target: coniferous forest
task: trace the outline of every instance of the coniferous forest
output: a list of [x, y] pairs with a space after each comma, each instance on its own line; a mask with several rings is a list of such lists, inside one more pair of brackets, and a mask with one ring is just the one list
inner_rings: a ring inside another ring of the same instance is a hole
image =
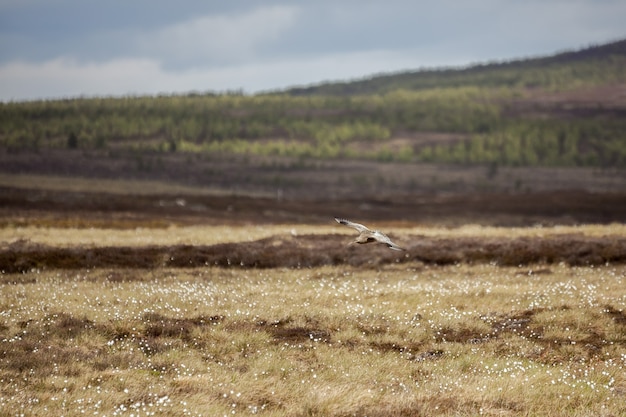
[[546, 57], [475, 65], [465, 68], [430, 70], [381, 75], [349, 82], [333, 83], [256, 94], [199, 92], [179, 95], [79, 98], [24, 102], [0, 103], [0, 146], [8, 151], [58, 149], [100, 150], [114, 155], [125, 152], [148, 153], [183, 153], [209, 155], [283, 156], [304, 159], [341, 159], [415, 163], [419, 162], [474, 165], [620, 168], [626, 166], [626, 40]]

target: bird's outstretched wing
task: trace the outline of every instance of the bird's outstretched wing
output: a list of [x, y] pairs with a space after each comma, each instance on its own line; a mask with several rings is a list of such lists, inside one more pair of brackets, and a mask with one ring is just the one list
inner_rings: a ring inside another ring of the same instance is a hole
[[339, 223], [344, 225], [355, 229], [360, 233], [367, 232], [371, 232], [371, 230], [365, 226], [361, 224], [357, 223], [341, 218], [335, 218], [335, 220]]
[[375, 231], [374, 233], [374, 237], [377, 241], [386, 245], [391, 249], [393, 250], [402, 251], [407, 250], [403, 248], [392, 242], [390, 238], [386, 235], [381, 232]]
[[337, 222], [344, 225], [355, 229], [361, 234], [357, 240], [358, 243], [364, 243], [367, 241], [372, 241], [374, 240], [380, 243], [387, 245], [391, 249], [399, 251], [405, 251], [405, 249], [392, 242], [388, 236], [381, 232], [377, 230], [372, 230], [361, 224], [357, 223], [341, 218], [334, 218]]

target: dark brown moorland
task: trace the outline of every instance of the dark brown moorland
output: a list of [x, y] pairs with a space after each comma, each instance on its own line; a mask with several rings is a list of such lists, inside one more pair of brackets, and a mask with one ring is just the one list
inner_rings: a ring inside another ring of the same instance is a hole
[[[128, 229], [141, 228], [163, 228], [173, 225], [203, 225], [310, 224], [329, 225], [335, 215], [397, 227], [416, 225], [452, 227], [467, 224], [498, 226], [536, 226], [623, 223], [626, 219], [626, 192], [593, 192], [586, 190], [538, 190], [522, 192], [488, 191], [435, 193], [429, 192], [363, 193], [359, 198], [353, 188], [342, 198], [324, 197], [324, 184], [312, 182], [308, 196], [301, 196], [287, 188], [285, 194], [217, 192], [152, 193], [148, 190], [137, 194], [70, 188], [72, 182], [69, 178], [67, 190], [34, 185], [0, 187], [0, 217], [3, 227], [23, 226]], [[352, 266], [373, 267], [415, 261], [432, 264], [471, 263], [493, 263], [501, 265], [519, 265], [565, 263], [571, 265], [596, 265], [626, 262], [626, 238], [600, 237], [566, 234], [542, 238], [469, 237], [447, 238], [420, 236], [402, 236], [408, 251], [400, 253], [375, 245], [365, 252], [356, 247], [346, 247], [346, 234], [277, 236], [250, 242], [225, 243], [208, 246], [77, 247], [63, 248], [35, 244], [28, 241], [5, 242], [0, 249], [0, 264], [4, 273], [55, 268], [67, 269], [116, 267], [137, 268], [218, 266], [239, 268], [306, 267], [347, 264]]]
[[[168, 224], [270, 224], [293, 223], [324, 224], [335, 215], [398, 224], [406, 223], [454, 226], [470, 223], [500, 226], [515, 226], [592, 223], [607, 224], [626, 221], [626, 177], [620, 168], [604, 169], [585, 167], [498, 167], [495, 172], [484, 166], [472, 166], [343, 160], [320, 160], [302, 161], [286, 158], [168, 154], [143, 154], [143, 165], [137, 166], [137, 156], [132, 154], [110, 155], [106, 152], [74, 150], [48, 150], [44, 152], [21, 151], [15, 152], [0, 151], [0, 175], [5, 174], [0, 186], [0, 221], [3, 225], [26, 223], [44, 226], [58, 222], [75, 227], [127, 227], [164, 226]], [[55, 187], [46, 186], [43, 180], [49, 177], [56, 178]], [[84, 179], [88, 185], [75, 186], [73, 179]], [[101, 181], [108, 182], [109, 188], [102, 186]], [[154, 185], [164, 184], [167, 190]]]

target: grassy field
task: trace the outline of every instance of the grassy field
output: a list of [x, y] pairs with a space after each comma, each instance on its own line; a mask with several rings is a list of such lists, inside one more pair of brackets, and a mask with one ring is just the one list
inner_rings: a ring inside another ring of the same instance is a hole
[[[492, 262], [459, 262], [441, 265], [408, 259], [355, 266], [348, 262], [304, 268], [192, 267], [121, 268], [117, 267], [39, 268], [0, 275], [0, 416], [39, 416], [60, 415], [136, 416], [155, 415], [190, 416], [251, 415], [278, 416], [406, 416], [437, 415], [618, 416], [626, 414], [626, 267], [623, 263], [576, 266], [561, 262], [528, 263], [518, 266], [502, 266]], [[3, 227], [0, 236], [4, 249], [22, 243], [62, 248], [137, 247], [148, 245], [208, 245], [288, 236], [293, 242], [304, 236], [337, 234], [329, 245], [345, 246], [351, 236], [339, 226], [284, 225], [267, 226], [224, 226], [180, 227], [129, 230]], [[571, 226], [511, 229], [475, 226], [441, 229], [406, 225], [389, 229], [397, 239], [437, 236], [447, 239], [527, 239], [532, 242], [556, 236], [578, 236], [616, 240], [624, 235], [623, 226]], [[341, 256], [379, 256], [383, 248], [364, 246], [350, 249]]]
[[[478, 66], [465, 69], [395, 74], [354, 82], [257, 96], [194, 94], [186, 96], [83, 99], [0, 105], [0, 417], [27, 416], [373, 416], [626, 416], [626, 153], [624, 41], [602, 47], [540, 59]], [[355, 236], [332, 217], [346, 217], [386, 231], [406, 252], [370, 245], [347, 245]]]

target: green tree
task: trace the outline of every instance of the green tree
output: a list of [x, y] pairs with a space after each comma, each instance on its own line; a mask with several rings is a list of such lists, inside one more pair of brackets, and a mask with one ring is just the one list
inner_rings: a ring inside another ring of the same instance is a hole
[[78, 138], [76, 134], [72, 131], [73, 132], [70, 132], [67, 138], [67, 148], [70, 149], [74, 149], [78, 148]]

